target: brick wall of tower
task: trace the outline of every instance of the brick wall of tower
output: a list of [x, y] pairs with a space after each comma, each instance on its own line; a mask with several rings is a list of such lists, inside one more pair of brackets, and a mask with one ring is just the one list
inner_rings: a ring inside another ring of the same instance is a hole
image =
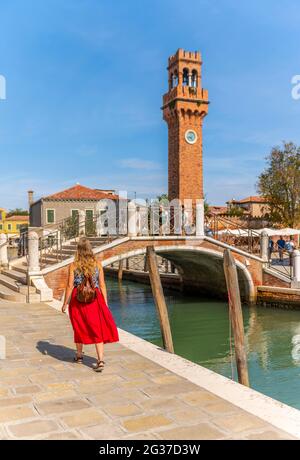
[[179, 147], [178, 149], [179, 141], [179, 123], [178, 119], [174, 117], [168, 124], [168, 143], [169, 147], [168, 164], [168, 195], [170, 201], [179, 197], [180, 191], [180, 186], [179, 153]]
[[[170, 200], [177, 198], [182, 200], [188, 198], [194, 200], [203, 198], [203, 169], [202, 146], [202, 121], [200, 117], [195, 115], [189, 115], [186, 112], [173, 119], [168, 124], [168, 140], [169, 144], [168, 167], [168, 192]], [[198, 138], [196, 144], [188, 144], [185, 139], [185, 134], [188, 129], [193, 129], [196, 133]]]
[[[180, 200], [189, 199], [195, 200], [198, 199], [203, 199], [203, 171], [202, 148], [202, 124], [200, 116], [190, 115], [186, 112], [180, 116], [179, 140], [178, 138], [179, 147], [178, 145], [179, 153], [179, 174], [180, 178], [179, 197]], [[197, 135], [197, 142], [194, 144], [187, 143], [185, 139], [185, 132], [190, 129], [195, 131]]]

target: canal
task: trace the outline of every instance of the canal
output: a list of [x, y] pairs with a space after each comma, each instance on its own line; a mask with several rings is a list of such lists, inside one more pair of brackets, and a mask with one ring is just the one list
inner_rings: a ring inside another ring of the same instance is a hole
[[[243, 310], [248, 353], [248, 361], [251, 387], [267, 395], [294, 407], [300, 409], [300, 311], [288, 311], [255, 307], [249, 308], [245, 306]], [[233, 366], [231, 365], [228, 308], [225, 302], [192, 296], [188, 297], [173, 291], [165, 291], [166, 299], [169, 311], [175, 351], [179, 355], [227, 377], [237, 379], [235, 370], [234, 349], [232, 349]], [[107, 277], [110, 307], [119, 327], [157, 345], [161, 345], [160, 330], [150, 286], [127, 281], [123, 281], [121, 285], [114, 279]]]

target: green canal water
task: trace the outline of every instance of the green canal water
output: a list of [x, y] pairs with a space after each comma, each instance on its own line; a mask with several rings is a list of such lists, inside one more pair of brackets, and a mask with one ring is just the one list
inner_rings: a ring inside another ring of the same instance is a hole
[[[243, 310], [245, 331], [247, 343], [249, 372], [251, 387], [267, 395], [294, 407], [300, 409], [300, 311], [287, 311], [255, 307], [249, 308], [245, 306]], [[227, 377], [231, 378], [232, 374], [229, 334], [229, 321], [227, 304], [221, 301], [183, 295], [169, 290], [166, 294], [175, 349], [177, 354]], [[116, 280], [107, 278], [110, 307], [119, 327], [157, 345], [161, 345], [160, 331], [150, 286], [124, 281], [120, 286]], [[234, 380], [236, 380], [234, 353], [233, 349]]]

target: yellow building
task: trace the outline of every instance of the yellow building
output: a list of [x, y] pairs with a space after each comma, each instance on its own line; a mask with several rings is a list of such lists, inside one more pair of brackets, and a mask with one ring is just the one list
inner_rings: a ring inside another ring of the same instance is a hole
[[8, 214], [6, 210], [4, 208], [0, 208], [0, 233], [4, 233], [8, 235], [8, 237], [12, 237], [17, 236], [20, 234], [20, 229], [24, 226], [28, 226], [29, 222], [29, 216], [18, 215], [10, 216], [6, 215]]

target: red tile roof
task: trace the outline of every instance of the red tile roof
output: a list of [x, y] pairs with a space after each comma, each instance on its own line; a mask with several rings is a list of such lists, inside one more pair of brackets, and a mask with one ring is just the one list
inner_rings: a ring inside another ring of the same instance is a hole
[[16, 216], [11, 216], [6, 218], [5, 221], [22, 221], [29, 222], [29, 216], [23, 215], [14, 215]]
[[93, 189], [77, 184], [77, 185], [57, 193], [44, 197], [44, 200], [90, 200], [97, 201], [103, 199], [111, 199], [118, 200], [118, 195], [98, 190]]
[[247, 203], [251, 202], [260, 203], [266, 203], [267, 201], [266, 199], [260, 196], [249, 196], [249, 197], [239, 200], [231, 200], [228, 202], [239, 203]]
[[220, 206], [212, 205], [213, 206], [209, 206], [209, 212], [211, 212], [215, 214], [224, 214], [228, 212], [228, 208], [224, 206]]

